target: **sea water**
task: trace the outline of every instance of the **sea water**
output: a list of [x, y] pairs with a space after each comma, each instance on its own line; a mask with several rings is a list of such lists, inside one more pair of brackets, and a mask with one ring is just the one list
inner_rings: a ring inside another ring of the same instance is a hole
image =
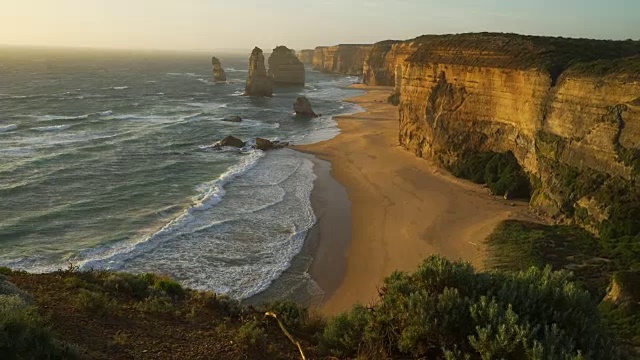
[[[358, 78], [323, 74], [308, 69], [306, 86], [277, 89], [273, 98], [242, 97], [249, 57], [223, 54], [5, 48], [0, 50], [0, 265], [39, 273], [73, 266], [134, 272], [156, 272], [174, 277], [188, 287], [225, 293], [242, 300], [262, 291], [285, 270], [302, 247], [306, 234], [316, 221], [309, 199], [315, 177], [310, 159], [289, 149], [267, 152], [248, 148], [215, 150], [211, 145], [228, 134], [250, 141], [258, 137], [303, 144], [329, 139], [339, 133], [333, 116], [359, 111], [357, 107], [342, 100], [360, 92], [346, 87]], [[308, 97], [321, 117], [312, 119], [295, 118], [291, 106], [299, 95]], [[220, 57], [228, 77], [227, 83], [213, 83], [210, 61], [212, 54]], [[241, 123], [224, 122], [225, 116], [241, 115]]]

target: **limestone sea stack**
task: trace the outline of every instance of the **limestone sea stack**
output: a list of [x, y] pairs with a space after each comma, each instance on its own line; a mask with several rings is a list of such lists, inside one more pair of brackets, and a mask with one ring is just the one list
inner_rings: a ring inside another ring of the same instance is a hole
[[314, 117], [318, 117], [318, 116], [313, 110], [310, 101], [305, 97], [298, 97], [295, 102], [293, 107], [294, 107], [295, 114], [301, 116]]
[[287, 86], [304, 86], [305, 82], [305, 70], [304, 65], [297, 57], [294, 51], [284, 46], [278, 46], [273, 51], [268, 61], [269, 65], [269, 75], [273, 78], [276, 85]]
[[271, 97], [273, 94], [273, 89], [274, 83], [273, 78], [267, 75], [267, 73], [264, 62], [264, 56], [263, 52], [260, 48], [255, 47], [252, 52], [249, 61], [249, 72], [246, 83], [245, 91], [245, 95], [252, 96], [256, 96]]
[[222, 67], [220, 60], [216, 57], [212, 57], [213, 72], [214, 80], [217, 82], [224, 82], [227, 80], [226, 75]]

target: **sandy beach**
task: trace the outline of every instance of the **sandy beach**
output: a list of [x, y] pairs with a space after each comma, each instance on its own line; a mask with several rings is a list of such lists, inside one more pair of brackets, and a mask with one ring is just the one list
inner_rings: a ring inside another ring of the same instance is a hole
[[[398, 108], [385, 102], [392, 88], [357, 85], [368, 93], [348, 100], [362, 106], [366, 112], [341, 117], [337, 119], [342, 133], [332, 140], [305, 146], [296, 146], [295, 149], [312, 154], [331, 163], [331, 174], [346, 190], [351, 207], [351, 222], [339, 221], [327, 209], [326, 204], [337, 200], [335, 196], [344, 196], [335, 192], [327, 194], [325, 202], [316, 201], [314, 206], [319, 219], [319, 238], [310, 272], [311, 277], [327, 292], [321, 312], [330, 315], [349, 309], [356, 303], [367, 304], [374, 300], [384, 277], [396, 270], [413, 271], [428, 255], [441, 254], [453, 260], [466, 260], [481, 269], [484, 256], [483, 241], [500, 222], [509, 218], [530, 219], [526, 202], [507, 201], [493, 196], [483, 187], [454, 177], [425, 159], [418, 158], [398, 146]], [[344, 246], [332, 245], [345, 242], [335, 239], [336, 234], [351, 232], [350, 242]], [[336, 280], [335, 273], [343, 261], [342, 278]], [[321, 188], [315, 196], [323, 197]]]

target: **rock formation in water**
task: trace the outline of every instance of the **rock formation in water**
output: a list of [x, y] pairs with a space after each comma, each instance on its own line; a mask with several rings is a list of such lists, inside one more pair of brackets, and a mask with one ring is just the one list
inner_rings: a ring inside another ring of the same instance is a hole
[[216, 57], [212, 57], [212, 61], [213, 69], [214, 80], [217, 82], [224, 82], [227, 80], [226, 75], [222, 67], [220, 60]]
[[245, 91], [245, 95], [252, 96], [258, 96], [269, 97], [273, 95], [273, 91], [274, 81], [267, 73], [264, 62], [264, 57], [263, 52], [260, 48], [255, 47], [252, 52], [249, 61], [249, 72], [246, 83]]
[[306, 49], [298, 51], [297, 56], [300, 61], [304, 64], [312, 65], [314, 56], [315, 50], [311, 49]]
[[242, 120], [242, 118], [240, 116], [236, 115], [230, 115], [232, 116], [227, 116], [222, 119], [222, 121], [229, 122], [241, 122]]
[[310, 101], [305, 97], [298, 97], [295, 102], [293, 106], [296, 115], [304, 116], [317, 117], [319, 116], [313, 111]]
[[269, 65], [269, 75], [273, 78], [275, 85], [283, 85], [304, 86], [305, 82], [305, 71], [304, 64], [298, 59], [293, 51], [284, 46], [278, 46], [273, 51], [268, 61]]
[[246, 145], [244, 141], [233, 136], [226, 136], [226, 137], [215, 144], [214, 148], [228, 147], [232, 147], [241, 148], [245, 146]]
[[369, 53], [374, 45], [348, 44], [342, 44], [329, 47], [317, 47], [314, 52], [313, 63], [314, 69], [329, 73], [333, 73], [358, 76], [362, 75], [364, 62]]

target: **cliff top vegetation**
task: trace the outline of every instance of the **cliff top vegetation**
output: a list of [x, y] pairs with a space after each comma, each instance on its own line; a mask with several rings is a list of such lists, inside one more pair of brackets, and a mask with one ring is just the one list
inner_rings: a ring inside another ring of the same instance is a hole
[[[547, 71], [556, 79], [562, 71], [574, 65], [588, 63], [600, 60], [618, 59], [640, 55], [640, 41], [629, 40], [623, 41], [602, 40], [555, 37], [532, 36], [507, 33], [467, 33], [450, 35], [424, 35], [408, 41], [421, 43], [420, 48], [406, 61], [413, 62], [422, 62], [449, 63], [473, 66], [485, 66], [528, 69], [535, 68]], [[632, 71], [636, 68], [635, 61], [616, 63], [616, 66], [609, 66], [610, 70], [625, 71]], [[581, 69], [583, 73], [600, 72], [602, 67], [583, 65]]]

